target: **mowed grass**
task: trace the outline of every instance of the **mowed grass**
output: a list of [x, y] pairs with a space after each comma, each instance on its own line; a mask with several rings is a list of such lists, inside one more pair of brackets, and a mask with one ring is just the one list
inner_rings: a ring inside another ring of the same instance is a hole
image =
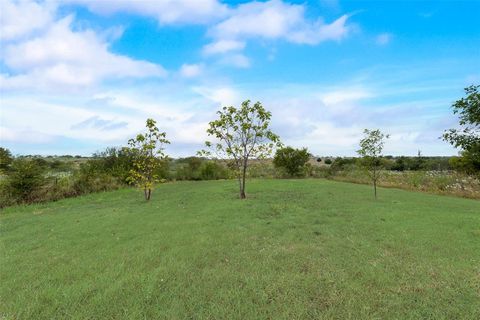
[[156, 189], [151, 202], [144, 202], [138, 190], [128, 189], [64, 200], [54, 203], [10, 208], [3, 211], [1, 216], [0, 319], [480, 319], [480, 201], [410, 192], [394, 189], [379, 189], [379, 201], [374, 201], [372, 189], [368, 186], [321, 180], [257, 180], [247, 183], [248, 200], [237, 200], [237, 184], [233, 181], [187, 182], [163, 184]]

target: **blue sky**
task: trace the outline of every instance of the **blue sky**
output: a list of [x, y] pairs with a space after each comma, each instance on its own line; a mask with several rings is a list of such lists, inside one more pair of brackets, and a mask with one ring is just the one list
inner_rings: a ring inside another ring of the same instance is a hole
[[166, 151], [172, 156], [192, 155], [203, 146], [207, 124], [221, 105], [237, 104], [246, 99], [259, 100], [273, 113], [272, 126], [286, 144], [306, 148], [316, 155], [354, 155], [364, 128], [379, 128], [391, 135], [384, 152], [394, 155], [415, 155], [419, 149], [426, 155], [453, 155], [458, 151], [439, 139], [444, 129], [456, 126], [456, 119], [451, 113], [450, 104], [463, 95], [464, 86], [480, 82], [480, 1], [352, 1], [318, 0], [302, 1], [136, 0], [99, 1], [81, 0], [35, 1], [30, 0], [1, 0], [0, 65], [0, 144], [16, 154], [90, 154], [105, 147], [125, 145], [127, 140], [143, 129], [146, 118], [153, 117], [172, 142]]

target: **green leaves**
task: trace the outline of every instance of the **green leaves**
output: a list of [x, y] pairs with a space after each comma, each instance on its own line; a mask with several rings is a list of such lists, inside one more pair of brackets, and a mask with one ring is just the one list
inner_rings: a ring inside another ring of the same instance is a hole
[[219, 118], [210, 122], [207, 131], [208, 135], [214, 138], [218, 142], [214, 143], [208, 141], [205, 143], [206, 147], [213, 150], [208, 151], [202, 150], [202, 155], [211, 154], [212, 151], [218, 156], [223, 158], [246, 159], [264, 157], [271, 154], [273, 148], [279, 144], [279, 137], [272, 132], [269, 128], [269, 124], [271, 117], [271, 113], [265, 110], [259, 101], [252, 105], [249, 100], [245, 100], [238, 109], [234, 106], [224, 107], [217, 113]]
[[370, 157], [375, 158], [381, 156], [382, 151], [384, 146], [384, 140], [389, 138], [389, 134], [383, 134], [379, 129], [373, 130], [365, 129], [364, 132], [365, 137], [360, 141], [360, 149], [356, 151], [360, 156], [365, 157]]
[[275, 156], [273, 160], [273, 164], [277, 167], [285, 169], [289, 176], [301, 176], [304, 171], [305, 166], [309, 159], [310, 155], [306, 148], [300, 149], [295, 149], [291, 147], [285, 147], [277, 150]]
[[446, 141], [452, 144], [454, 147], [463, 149], [465, 151], [477, 150], [480, 145], [480, 85], [473, 85], [464, 89], [467, 96], [457, 101], [452, 105], [453, 113], [459, 116], [459, 124], [463, 127], [460, 129], [452, 129], [446, 130], [442, 137]]
[[231, 160], [230, 166], [235, 170], [240, 181], [240, 188], [241, 198], [245, 197], [244, 190], [246, 169], [247, 169], [249, 159], [260, 159], [265, 158], [271, 155], [275, 147], [281, 146], [279, 137], [269, 129], [271, 114], [258, 102], [252, 105], [250, 100], [245, 100], [238, 109], [234, 106], [224, 107], [217, 112], [218, 119], [211, 121], [207, 130], [208, 135], [214, 138], [215, 142], [206, 141], [205, 145], [208, 150], [202, 150], [197, 154], [210, 157], [214, 155], [219, 158]]
[[452, 129], [446, 130], [442, 136], [443, 140], [447, 141], [455, 147], [462, 149], [462, 167], [467, 168], [469, 172], [476, 172], [480, 171], [480, 89], [480, 85], [473, 85], [464, 89], [466, 94], [466, 97], [456, 101], [452, 106], [453, 110], [453, 113], [459, 116], [459, 123], [462, 127], [458, 129]]
[[374, 186], [375, 198], [377, 197], [376, 184], [380, 176], [380, 169], [382, 165], [381, 158], [385, 140], [389, 138], [389, 135], [383, 133], [378, 129], [374, 130], [364, 129], [364, 138], [360, 142], [360, 148], [357, 152], [362, 158], [360, 163], [367, 171], [369, 176], [372, 181]]
[[[133, 156], [134, 161], [133, 165], [133, 169], [130, 170], [127, 181], [145, 190], [151, 190], [156, 182], [160, 181], [158, 176], [155, 173], [156, 169], [161, 166], [161, 161], [166, 158], [166, 156], [163, 151], [163, 145], [171, 143], [166, 138], [166, 133], [159, 130], [156, 126], [156, 121], [152, 119], [147, 119], [146, 124], [147, 131], [143, 134], [138, 134], [135, 139], [130, 139], [128, 142], [129, 147], [127, 149]], [[148, 200], [150, 196], [150, 192], [146, 193], [146, 199]]]

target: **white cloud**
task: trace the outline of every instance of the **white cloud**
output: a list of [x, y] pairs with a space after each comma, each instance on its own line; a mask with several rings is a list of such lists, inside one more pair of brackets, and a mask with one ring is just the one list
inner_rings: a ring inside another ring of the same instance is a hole
[[225, 53], [227, 52], [240, 50], [244, 49], [245, 45], [245, 41], [229, 40], [220, 40], [213, 42], [204, 46], [203, 50], [204, 54], [210, 55], [212, 54]]
[[390, 33], [380, 33], [375, 39], [376, 44], [381, 46], [389, 44], [391, 42], [392, 36]]
[[98, 116], [92, 116], [87, 119], [77, 123], [71, 126], [71, 129], [78, 130], [83, 130], [87, 128], [93, 128], [98, 129], [102, 131], [108, 131], [125, 128], [128, 126], [128, 122], [124, 121], [117, 121], [113, 119], [105, 119]]
[[250, 61], [245, 55], [241, 54], [237, 54], [225, 55], [220, 61], [222, 64], [229, 65], [239, 68], [247, 68], [251, 66]]
[[[205, 132], [208, 121], [198, 114], [191, 110], [193, 102], [178, 100], [181, 102], [162, 100], [153, 95], [145, 96], [145, 93], [133, 93], [126, 90], [122, 92], [118, 91], [107, 92], [88, 97], [83, 97], [73, 95], [60, 98], [49, 95], [13, 96], [7, 96], [2, 99], [2, 122], [0, 128], [0, 132], [3, 142], [42, 144], [54, 143], [58, 137], [105, 145], [124, 145], [128, 139], [144, 129], [146, 119], [150, 117], [156, 119], [161, 130], [167, 132], [168, 138], [176, 143], [201, 144], [206, 138]], [[88, 99], [95, 99], [95, 108], [90, 108], [87, 103]]]
[[197, 77], [202, 74], [203, 69], [203, 65], [199, 64], [183, 64], [180, 69], [180, 74], [182, 77], [189, 78]]
[[42, 5], [36, 2], [22, 0], [18, 1], [8, 0], [2, 0], [0, 8], [0, 40], [10, 40], [20, 38], [28, 35], [33, 32], [40, 30], [46, 27], [52, 22], [55, 9], [54, 4], [46, 4]]
[[228, 7], [217, 0], [149, 0], [145, 1], [137, 0], [103, 0], [99, 1], [89, 0], [60, 0], [66, 4], [75, 4], [85, 6], [92, 12], [103, 15], [110, 15], [120, 12], [156, 18], [160, 24], [185, 23], [201, 24], [209, 22], [225, 15], [228, 11]]
[[314, 129], [305, 135], [306, 136], [299, 141], [307, 146], [311, 146], [317, 150], [317, 152], [334, 154], [337, 152], [342, 152], [341, 149], [347, 150], [351, 152], [360, 139], [362, 134], [362, 128], [358, 126], [344, 127], [338, 126], [331, 122], [322, 122], [314, 125]]
[[20, 143], [41, 144], [50, 143], [54, 141], [54, 136], [49, 135], [44, 133], [27, 128], [20, 129], [16, 128], [9, 128], [0, 126], [0, 135], [2, 143], [10, 142], [15, 143]]
[[216, 104], [224, 106], [227, 105], [232, 105], [240, 102], [241, 98], [240, 92], [231, 87], [223, 86], [225, 87], [193, 87], [193, 91], [205, 98], [216, 103]]
[[264, 2], [253, 1], [241, 4], [230, 10], [228, 17], [209, 28], [208, 35], [214, 40], [203, 47], [203, 53], [208, 55], [217, 54], [229, 54], [220, 61], [224, 63], [243, 68], [247, 67], [251, 64], [247, 58], [239, 53], [233, 55], [229, 52], [243, 50], [248, 39], [282, 40], [298, 44], [316, 45], [327, 40], [339, 41], [345, 38], [349, 33], [351, 29], [347, 24], [348, 16], [344, 15], [331, 23], [326, 23], [320, 18], [312, 21], [305, 16], [305, 5], [285, 3], [281, 0], [272, 0]]
[[[171, 92], [170, 95], [162, 99], [152, 93], [144, 92], [140, 91], [133, 92], [125, 92], [115, 91], [107, 92], [101, 95], [97, 95], [96, 98], [103, 97], [108, 97], [109, 104], [114, 110], [120, 108], [131, 109], [132, 113], [128, 117], [117, 115], [116, 120], [116, 124], [125, 121], [129, 123], [127, 136], [131, 136], [143, 130], [145, 125], [145, 119], [150, 118], [157, 120], [157, 124], [161, 130], [166, 132], [169, 140], [176, 144], [193, 144], [199, 146], [206, 138], [206, 130], [209, 119], [205, 116], [210, 110], [205, 110], [205, 98], [200, 103], [204, 108], [200, 109], [194, 108], [197, 102], [195, 99], [191, 100], [178, 95], [178, 92]], [[123, 132], [119, 131], [116, 135], [120, 138]]]
[[41, 34], [31, 39], [6, 44], [4, 48], [3, 61], [12, 74], [4, 74], [0, 76], [0, 86], [5, 89], [17, 88], [62, 89], [73, 87], [83, 87], [95, 85], [106, 79], [115, 78], [128, 78], [161, 77], [166, 75], [166, 71], [159, 65], [144, 61], [135, 60], [128, 57], [109, 52], [109, 44], [92, 30], [72, 31], [71, 26], [74, 16], [68, 16], [53, 23]]
[[346, 24], [348, 16], [344, 15], [330, 24], [325, 23], [321, 18], [314, 21], [309, 21], [305, 16], [305, 9], [304, 5], [291, 4], [285, 3], [280, 0], [271, 0], [266, 2], [251, 2], [240, 5], [233, 10], [228, 18], [217, 24], [209, 31], [210, 36], [217, 40], [234, 40], [252, 38], [258, 37], [266, 39], [284, 39], [291, 42], [303, 44], [309, 44], [313, 45], [328, 40], [341, 40], [348, 34], [349, 29]]
[[304, 7], [301, 5], [294, 5], [286, 4], [279, 0], [273, 0], [266, 2], [251, 2], [239, 5], [232, 13], [229, 18], [219, 23], [211, 29], [210, 33], [213, 37], [223, 39], [230, 39], [246, 37], [251, 37], [278, 38], [284, 36], [298, 25], [304, 22]]
[[291, 42], [302, 44], [316, 45], [318, 43], [330, 40], [335, 41], [339, 41], [346, 37], [351, 29], [346, 24], [348, 17], [347, 15], [344, 15], [339, 18], [333, 22], [329, 24], [325, 24], [322, 20], [318, 20], [311, 24], [307, 24], [302, 28], [291, 32], [287, 37]]

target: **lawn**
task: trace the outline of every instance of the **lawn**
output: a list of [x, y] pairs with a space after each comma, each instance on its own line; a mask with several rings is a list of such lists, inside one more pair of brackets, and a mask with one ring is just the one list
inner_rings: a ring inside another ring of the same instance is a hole
[[379, 200], [374, 201], [372, 190], [369, 186], [321, 180], [255, 180], [247, 184], [248, 200], [237, 200], [237, 185], [235, 181], [182, 182], [163, 184], [156, 189], [150, 202], [143, 202], [141, 191], [130, 189], [96, 194], [45, 204], [7, 208], [1, 213], [0, 282], [0, 319], [474, 319], [480, 319], [480, 201], [379, 188]]

